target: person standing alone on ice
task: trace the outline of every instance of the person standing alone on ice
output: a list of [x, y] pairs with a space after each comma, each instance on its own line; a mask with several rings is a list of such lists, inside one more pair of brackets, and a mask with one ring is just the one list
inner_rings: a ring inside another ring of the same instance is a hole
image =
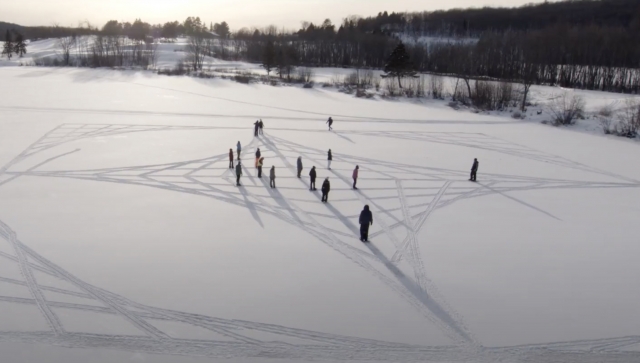
[[310, 178], [310, 190], [313, 191], [317, 190], [316, 187], [316, 176], [317, 178], [316, 168], [317, 167], [313, 166], [309, 174]]
[[269, 185], [271, 188], [275, 188], [276, 186], [276, 167], [274, 166], [272, 166], [270, 171], [269, 172]]
[[477, 158], [473, 160], [475, 161], [474, 162], [472, 166], [470, 178], [469, 180], [475, 182], [476, 181], [477, 173], [479, 165]]
[[332, 129], [333, 120], [330, 116], [328, 120], [326, 123], [328, 124], [329, 130], [330, 132]]
[[363, 242], [368, 242], [368, 236], [369, 228], [373, 223], [373, 217], [368, 205], [366, 205], [360, 215], [359, 219], [361, 238], [359, 239]]
[[302, 159], [300, 156], [297, 160], [297, 177], [300, 178], [301, 178], [301, 173], [303, 169]]
[[261, 152], [259, 148], [258, 148], [255, 154], [256, 159], [255, 160], [255, 166], [257, 169], [259, 160], [261, 157]]
[[229, 152], [229, 169], [233, 169], [234, 165], [234, 155], [232, 149], [230, 149]]
[[237, 163], [235, 170], [236, 170], [236, 175], [237, 179], [236, 186], [241, 186], [240, 181], [240, 179], [242, 175], [242, 168], [241, 163], [242, 162], [238, 161], [238, 165]]
[[328, 195], [330, 191], [330, 184], [328, 176], [323, 183], [321, 189], [322, 193], [322, 197], [321, 201], [324, 203], [327, 203], [328, 201]]
[[331, 149], [329, 149], [328, 154], [328, 169], [331, 170], [332, 157], [332, 153]]
[[355, 190], [359, 189], [356, 186], [359, 173], [359, 166], [356, 166], [356, 167], [353, 172], [352, 177], [354, 182], [353, 183], [353, 189]]
[[239, 140], [237, 143], [237, 156], [238, 160], [240, 160], [241, 148], [241, 144]]
[[258, 171], [258, 178], [262, 178], [262, 172], [264, 160], [264, 157], [261, 157], [258, 161], [257, 167]]
[[271, 166], [273, 167], [270, 170], [270, 187], [272, 188], [276, 188], [275, 179], [276, 179], [275, 170], [275, 166]]

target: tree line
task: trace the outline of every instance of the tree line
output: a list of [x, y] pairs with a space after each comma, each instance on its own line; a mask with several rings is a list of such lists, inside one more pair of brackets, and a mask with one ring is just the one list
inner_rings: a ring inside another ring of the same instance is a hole
[[[629, 27], [612, 27], [593, 24], [582, 26], [558, 24], [539, 29], [529, 30], [485, 31], [477, 39], [455, 38], [425, 42], [410, 42], [405, 46], [413, 61], [416, 71], [460, 76], [466, 79], [488, 78], [567, 87], [620, 92], [640, 92], [640, 33]], [[375, 32], [363, 31], [360, 25], [362, 19], [348, 18], [337, 28], [328, 20], [319, 25], [306, 23], [296, 32], [279, 32], [274, 28], [235, 33], [234, 40], [236, 52], [230, 52], [228, 56], [264, 64], [269, 69], [296, 66], [371, 68], [383, 69], [389, 55], [401, 40], [382, 30]]]
[[[464, 80], [483, 78], [519, 81], [525, 84], [543, 84], [621, 92], [639, 92], [640, 82], [640, 25], [640, 6], [636, 0], [577, 0], [524, 6], [517, 8], [486, 8], [414, 13], [381, 13], [369, 18], [349, 17], [336, 25], [328, 19], [320, 24], [305, 22], [297, 31], [283, 31], [274, 26], [263, 28], [244, 28], [232, 33], [227, 22], [216, 23], [203, 21], [200, 17], [189, 17], [182, 22], [176, 21], [153, 25], [138, 19], [133, 22], [109, 21], [100, 29], [87, 25], [80, 30], [96, 35], [93, 45], [85, 50], [98, 54], [127, 51], [149, 53], [156, 38], [174, 39], [180, 36], [188, 36], [187, 63], [191, 69], [201, 70], [205, 56], [262, 63], [270, 74], [274, 69], [279, 76], [289, 78], [296, 67], [343, 67], [381, 69], [385, 66], [389, 56], [400, 42], [404, 41], [416, 71], [460, 76]], [[129, 63], [121, 56], [108, 56], [108, 61], [91, 62], [92, 65], [107, 64], [125, 65]], [[79, 29], [53, 27], [55, 31], [73, 31], [67, 38], [77, 39]], [[412, 35], [437, 37], [426, 41], [418, 41]], [[130, 59], [142, 59], [145, 66], [149, 63], [146, 57], [131, 56]]]
[[430, 35], [437, 34], [451, 36], [477, 36], [488, 31], [522, 31], [537, 30], [559, 25], [565, 25], [569, 27], [596, 25], [602, 27], [616, 27], [629, 28], [640, 32], [640, 3], [636, 0], [574, 0], [570, 1], [546, 2], [510, 8], [494, 8], [490, 7], [463, 9], [455, 9], [444, 11], [422, 12], [390, 14], [382, 13], [376, 17], [368, 18], [362, 25], [372, 31], [377, 28], [398, 31], [413, 35]]
[[181, 36], [193, 36], [195, 35], [207, 37], [218, 36], [221, 38], [228, 38], [231, 34], [229, 25], [224, 21], [220, 23], [206, 23], [199, 17], [189, 17], [182, 22], [175, 21], [152, 25], [137, 18], [133, 23], [127, 22], [120, 22], [116, 20], [111, 20], [104, 25], [101, 30], [101, 34], [109, 36], [123, 35], [132, 39], [141, 40], [149, 38], [157, 39], [158, 38], [175, 39]]

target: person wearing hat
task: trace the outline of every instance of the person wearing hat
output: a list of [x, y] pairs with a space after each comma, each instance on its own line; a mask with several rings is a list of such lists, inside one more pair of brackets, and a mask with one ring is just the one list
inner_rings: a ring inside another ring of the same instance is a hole
[[275, 181], [276, 177], [275, 170], [275, 166], [272, 166], [271, 170], [270, 168], [270, 187], [272, 188], [276, 188], [276, 184]]
[[316, 181], [317, 175], [316, 168], [317, 167], [313, 166], [309, 174], [310, 178], [310, 191], [314, 191], [317, 190], [316, 187]]
[[477, 177], [477, 173], [479, 165], [477, 158], [475, 158], [472, 166], [470, 178], [469, 180], [475, 182]]
[[369, 205], [365, 205], [365, 206], [359, 217], [360, 229], [361, 238], [359, 239], [363, 242], [368, 242], [368, 236], [369, 228], [373, 223], [373, 219], [372, 214], [370, 210]]
[[327, 203], [328, 201], [328, 195], [330, 191], [330, 184], [328, 176], [323, 183], [321, 189], [322, 193], [322, 197], [321, 201], [324, 203]]

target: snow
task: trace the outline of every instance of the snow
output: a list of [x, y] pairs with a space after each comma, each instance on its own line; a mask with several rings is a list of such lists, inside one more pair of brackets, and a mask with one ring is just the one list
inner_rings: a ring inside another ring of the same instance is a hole
[[[640, 362], [636, 347], [640, 342], [638, 235], [640, 184], [637, 143], [492, 115], [453, 110], [440, 101], [413, 102], [359, 99], [333, 90], [239, 84], [228, 80], [157, 76], [149, 72], [61, 68], [5, 67], [0, 70], [0, 256], [0, 355], [12, 361], [108, 362], [134, 360], [161, 362], [207, 362], [223, 358], [233, 362], [325, 361], [550, 362]], [[244, 186], [237, 189], [226, 155], [239, 139], [243, 143]], [[277, 190], [257, 178], [251, 159], [258, 146], [267, 160], [265, 169], [277, 167]], [[329, 176], [333, 187], [326, 206], [308, 187], [308, 170], [315, 164], [320, 181]], [[375, 213], [370, 245], [359, 242], [357, 218], [365, 203]], [[622, 96], [585, 92], [590, 107]], [[477, 184], [466, 181], [473, 158], [481, 160]], [[264, 137], [253, 138], [252, 123], [261, 117], [266, 125]], [[350, 177], [355, 164], [360, 166], [359, 191], [352, 191]], [[302, 180], [295, 178], [294, 164], [301, 155], [305, 168]], [[326, 151], [333, 149], [333, 170], [326, 170]], [[325, 129], [328, 115], [336, 120], [333, 133]], [[538, 98], [550, 96], [539, 88]]]

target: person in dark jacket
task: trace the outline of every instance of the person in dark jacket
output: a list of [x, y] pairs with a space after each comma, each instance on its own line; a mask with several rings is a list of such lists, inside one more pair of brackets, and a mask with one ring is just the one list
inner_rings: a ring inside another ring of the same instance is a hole
[[328, 120], [326, 123], [328, 124], [329, 130], [330, 132], [332, 129], [333, 120], [330, 116]]
[[258, 137], [259, 127], [259, 121], [256, 121], [254, 124], [254, 136], [257, 137]]
[[238, 160], [240, 160], [241, 150], [241, 145], [240, 141], [238, 141], [236, 146], [237, 148], [237, 156]]
[[302, 159], [300, 156], [297, 160], [297, 177], [300, 178], [301, 178], [301, 173], [303, 169]]
[[353, 189], [355, 190], [359, 189], [356, 186], [358, 177], [359, 175], [359, 166], [356, 166], [356, 167], [353, 172], [352, 176], [353, 180]]
[[328, 154], [328, 169], [331, 170], [332, 157], [332, 153], [331, 149], [329, 149]]
[[257, 169], [259, 161], [261, 157], [261, 152], [259, 148], [258, 148], [255, 154], [256, 159], [255, 160], [255, 166]]
[[263, 135], [263, 131], [264, 125], [263, 121], [260, 118], [259, 125], [259, 134]]
[[258, 173], [258, 178], [262, 178], [262, 172], [264, 161], [264, 157], [261, 157], [258, 161], [258, 167], [257, 165]]
[[316, 187], [316, 176], [317, 178], [316, 168], [317, 167], [313, 166], [309, 174], [310, 178], [310, 190], [313, 191], [317, 190]]
[[238, 163], [236, 166], [235, 171], [236, 169], [237, 182], [237, 186], [241, 186], [240, 181], [241, 175], [242, 177], [242, 168], [241, 163], [239, 160]]
[[234, 167], [234, 156], [233, 151], [231, 148], [229, 151], [229, 169], [233, 169]]
[[473, 160], [475, 161], [474, 162], [472, 166], [470, 178], [469, 180], [472, 181], [476, 181], [477, 173], [479, 165], [477, 158]]
[[373, 217], [368, 205], [365, 205], [364, 209], [361, 213], [359, 219], [361, 238], [360, 240], [363, 242], [368, 242], [368, 236], [369, 228], [373, 223]]
[[321, 201], [324, 203], [328, 202], [328, 197], [330, 190], [330, 184], [328, 176], [323, 183], [321, 189], [322, 193], [322, 197]]
[[275, 170], [275, 166], [271, 166], [273, 167], [270, 170], [270, 187], [272, 188], [276, 188], [275, 180], [276, 178]]

